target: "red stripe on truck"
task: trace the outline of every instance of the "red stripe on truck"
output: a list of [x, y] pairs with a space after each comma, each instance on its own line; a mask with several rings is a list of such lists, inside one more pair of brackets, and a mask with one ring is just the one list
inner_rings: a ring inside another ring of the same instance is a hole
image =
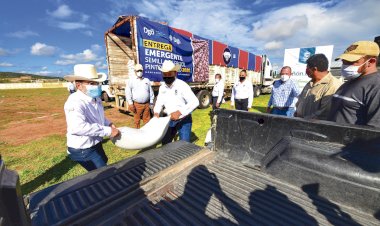
[[243, 69], [247, 69], [248, 67], [248, 52], [241, 50], [239, 50], [239, 68]]
[[226, 65], [223, 58], [223, 54], [225, 49], [226, 49], [227, 45], [224, 44], [217, 41], [213, 41], [213, 60], [212, 64], [215, 65], [217, 65], [226, 66]]

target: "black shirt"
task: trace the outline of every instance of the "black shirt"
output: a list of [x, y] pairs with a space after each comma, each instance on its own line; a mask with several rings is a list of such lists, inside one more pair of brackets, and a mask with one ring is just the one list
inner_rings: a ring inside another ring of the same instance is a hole
[[380, 75], [377, 71], [376, 73], [369, 74], [346, 82], [339, 88], [333, 96], [332, 100], [330, 113], [328, 117], [328, 120], [343, 124], [348, 124], [367, 125], [376, 127], [380, 127]]

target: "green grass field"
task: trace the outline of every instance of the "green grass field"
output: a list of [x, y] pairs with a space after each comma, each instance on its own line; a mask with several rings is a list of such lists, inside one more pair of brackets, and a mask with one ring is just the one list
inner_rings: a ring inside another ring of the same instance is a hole
[[[24, 143], [15, 145], [7, 142], [0, 138], [0, 152], [5, 163], [8, 168], [19, 172], [23, 194], [27, 194], [86, 173], [83, 168], [68, 158], [66, 152], [66, 138], [63, 132], [55, 134], [49, 135]], [[0, 90], [0, 108], [4, 109], [0, 115], [2, 122], [0, 128], [6, 134], [9, 127], [13, 126], [12, 122], [22, 120], [19, 114], [12, 113], [12, 106], [15, 113], [18, 109], [14, 102], [22, 102], [27, 104], [23, 106], [23, 111], [32, 111], [36, 113], [43, 111], [48, 111], [46, 108], [63, 113], [57, 118], [52, 120], [61, 120], [64, 124], [63, 105], [67, 97], [67, 91], [63, 89], [33, 89], [31, 90]], [[203, 146], [205, 137], [210, 125], [210, 108], [206, 109], [197, 109], [193, 114], [193, 135], [192, 139], [195, 144]], [[103, 145], [109, 160], [108, 165], [138, 154], [139, 150], [131, 151], [126, 151], [116, 147], [106, 138]], [[116, 121], [118, 126], [131, 126], [132, 117], [118, 112], [114, 109], [107, 109], [108, 118], [112, 121]], [[263, 95], [255, 99], [251, 111], [260, 112], [264, 112], [270, 95]], [[230, 102], [222, 104], [222, 108], [231, 109]], [[47, 100], [52, 102], [46, 106], [41, 104], [41, 100]], [[46, 122], [46, 130], [49, 130], [49, 122]], [[109, 111], [113, 111], [111, 115]]]

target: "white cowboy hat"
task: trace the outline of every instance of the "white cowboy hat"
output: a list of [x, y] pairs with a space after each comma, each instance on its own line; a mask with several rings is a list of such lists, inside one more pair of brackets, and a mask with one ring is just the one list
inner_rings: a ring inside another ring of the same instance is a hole
[[70, 82], [78, 80], [90, 81], [101, 82], [105, 81], [107, 79], [107, 75], [104, 73], [97, 73], [95, 66], [91, 64], [78, 64], [74, 66], [74, 75], [68, 75], [64, 76], [64, 79]]
[[168, 60], [165, 60], [162, 65], [162, 67], [158, 67], [159, 70], [163, 72], [169, 72], [174, 71], [178, 72], [180, 70], [181, 66], [182, 65], [175, 65], [172, 61]]
[[139, 70], [143, 71], [143, 66], [140, 64], [136, 64], [134, 67], [135, 72], [136, 71], [140, 71]]

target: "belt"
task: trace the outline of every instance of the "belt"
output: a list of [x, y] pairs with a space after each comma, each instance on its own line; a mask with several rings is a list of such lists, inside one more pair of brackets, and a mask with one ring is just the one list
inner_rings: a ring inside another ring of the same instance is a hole
[[281, 110], [287, 110], [291, 107], [274, 107], [274, 109]]

